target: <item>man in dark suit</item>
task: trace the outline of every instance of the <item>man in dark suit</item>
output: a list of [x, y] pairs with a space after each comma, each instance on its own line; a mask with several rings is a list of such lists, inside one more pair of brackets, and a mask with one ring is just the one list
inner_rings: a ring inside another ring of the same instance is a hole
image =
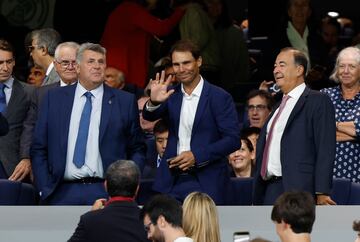
[[30, 98], [31, 94], [34, 89], [32, 86], [21, 82], [15, 79], [12, 74], [15, 63], [14, 50], [10, 43], [2, 39], [0, 41], [0, 66], [1, 102], [0, 100], [1, 111], [0, 111], [7, 121], [9, 125], [9, 130], [8, 134], [0, 138], [0, 160], [4, 167], [8, 176], [13, 173], [20, 160], [19, 153], [19, 146], [20, 138], [23, 128], [23, 123], [30, 104]]
[[77, 53], [77, 70], [79, 81], [76, 85], [52, 89], [44, 97], [40, 107], [34, 134], [34, 139], [31, 151], [32, 165], [35, 183], [40, 193], [42, 201], [49, 204], [92, 204], [97, 198], [107, 196], [102, 185], [105, 170], [114, 161], [120, 159], [133, 159], [141, 169], [144, 162], [144, 151], [145, 147], [139, 121], [135, 95], [103, 85], [106, 62], [105, 49], [98, 44], [86, 43], [81, 45]]
[[145, 232], [142, 221], [140, 219], [140, 211], [134, 199], [139, 188], [140, 171], [135, 163], [129, 160], [120, 160], [111, 164], [107, 170], [106, 174], [105, 187], [110, 197], [109, 201], [105, 199], [100, 199], [95, 202], [92, 210], [81, 216], [80, 221], [74, 233], [68, 242], [78, 242], [82, 241], [87, 242], [95, 241], [114, 242], [122, 241], [133, 242], [147, 241]]
[[226, 156], [240, 147], [239, 126], [235, 106], [231, 97], [227, 92], [209, 83], [200, 76], [199, 71], [202, 61], [198, 47], [190, 41], [183, 40], [176, 43], [171, 50], [171, 54], [174, 71], [177, 79], [180, 83], [172, 89], [168, 89], [171, 79], [170, 75], [165, 82], [165, 73], [157, 74], [156, 78], [151, 84], [151, 98], [145, 105], [143, 113], [144, 118], [151, 121], [162, 118], [169, 120], [169, 134], [167, 146], [156, 175], [153, 188], [157, 191], [169, 194], [182, 201], [190, 192], [201, 191], [210, 195], [215, 202], [219, 204], [224, 203], [225, 196], [224, 191], [229, 179]]
[[47, 85], [36, 88], [31, 98], [31, 102], [30, 107], [25, 120], [24, 121], [24, 126], [20, 141], [20, 158], [21, 160], [15, 169], [13, 173], [9, 178], [10, 180], [17, 181], [21, 181], [26, 178], [29, 174], [32, 181], [31, 163], [30, 156], [30, 149], [33, 138], [33, 133], [35, 125], [37, 118], [38, 108], [44, 95], [48, 92], [48, 90], [62, 86], [70, 85], [77, 81], [76, 62], [76, 52], [79, 47], [78, 43], [72, 42], [63, 42], [57, 46], [55, 52], [54, 67], [60, 78], [60, 81]]
[[53, 64], [54, 58], [55, 50], [57, 46], [61, 41], [61, 37], [59, 33], [55, 30], [51, 28], [45, 28], [41, 29], [35, 30], [29, 33], [26, 39], [29, 42], [27, 47], [31, 57], [35, 65], [42, 67], [46, 72], [46, 74], [42, 84], [42, 86], [48, 85], [59, 81], [59, 76], [55, 69]]
[[297, 49], [291, 48], [286, 48], [281, 50], [276, 59], [273, 73], [277, 84], [284, 95], [280, 106], [275, 107], [262, 129], [257, 143], [256, 162], [257, 167], [254, 182], [254, 204], [261, 205], [273, 204], [277, 197], [285, 191], [296, 190], [307, 191], [316, 196], [317, 204], [335, 204], [329, 196], [332, 185], [332, 173], [335, 155], [335, 117], [333, 105], [327, 96], [307, 88], [304, 82], [308, 63], [305, 55]]

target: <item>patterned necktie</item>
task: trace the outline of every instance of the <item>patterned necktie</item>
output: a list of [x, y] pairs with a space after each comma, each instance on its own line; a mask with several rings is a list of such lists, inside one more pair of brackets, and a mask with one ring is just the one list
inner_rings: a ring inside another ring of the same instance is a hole
[[91, 92], [87, 92], [84, 94], [86, 97], [86, 102], [83, 109], [81, 116], [78, 133], [74, 152], [73, 162], [77, 168], [81, 168], [83, 166], [85, 162], [85, 158], [86, 148], [88, 136], [90, 120], [92, 107], [91, 99], [92, 95]]
[[6, 104], [6, 96], [4, 90], [6, 87], [6, 85], [2, 83], [0, 83], [0, 112], [3, 113], [6, 109], [7, 105]]
[[282, 99], [282, 101], [279, 107], [279, 109], [271, 124], [267, 138], [263, 154], [262, 164], [261, 169], [261, 175], [264, 180], [266, 180], [267, 167], [269, 158], [269, 149], [273, 134], [273, 130], [276, 123], [278, 119], [284, 108], [287, 101], [290, 97], [289, 95], [284, 95]]

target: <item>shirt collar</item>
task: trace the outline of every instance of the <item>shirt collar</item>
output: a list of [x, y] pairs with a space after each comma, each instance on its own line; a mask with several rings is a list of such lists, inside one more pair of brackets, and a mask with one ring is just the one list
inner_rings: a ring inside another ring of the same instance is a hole
[[183, 95], [188, 96], [196, 96], [200, 97], [203, 87], [204, 83], [204, 81], [202, 77], [203, 76], [200, 76], [200, 80], [198, 84], [190, 95], [187, 94], [184, 89], [183, 84], [181, 84], [181, 90], [183, 94]]
[[13, 85], [14, 81], [14, 78], [11, 76], [9, 79], [2, 83], [8, 88], [11, 89]]
[[48, 76], [54, 67], [54, 63], [52, 62], [51, 62], [46, 71], [46, 76]]
[[289, 92], [288, 94], [291, 98], [296, 99], [296, 100], [300, 98], [300, 97], [304, 91], [306, 86], [305, 83], [303, 83], [299, 85]]
[[[94, 98], [99, 98], [102, 93], [103, 93], [104, 89], [103, 84], [100, 85], [100, 86], [90, 91]], [[78, 82], [76, 90], [76, 94], [75, 95], [80, 98], [82, 96], [87, 92], [89, 91], [83, 87], [80, 82]]]

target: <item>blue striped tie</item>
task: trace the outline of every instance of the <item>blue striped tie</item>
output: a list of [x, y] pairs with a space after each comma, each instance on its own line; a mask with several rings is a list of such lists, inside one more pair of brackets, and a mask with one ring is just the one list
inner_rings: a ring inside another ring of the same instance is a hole
[[77, 168], [81, 168], [83, 166], [85, 162], [85, 158], [86, 148], [88, 136], [90, 120], [92, 107], [91, 100], [92, 95], [91, 92], [86, 92], [84, 95], [87, 97], [86, 102], [83, 109], [80, 121], [78, 133], [76, 142], [75, 146], [73, 162]]
[[0, 112], [3, 113], [6, 109], [7, 105], [6, 104], [6, 98], [4, 90], [6, 87], [7, 86], [3, 83], [0, 83]]

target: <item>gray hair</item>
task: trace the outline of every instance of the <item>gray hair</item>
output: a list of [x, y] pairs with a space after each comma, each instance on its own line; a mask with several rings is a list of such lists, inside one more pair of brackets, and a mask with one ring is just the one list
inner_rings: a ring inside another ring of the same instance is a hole
[[46, 48], [48, 53], [50, 56], [54, 56], [56, 47], [61, 41], [61, 37], [59, 33], [55, 30], [51, 28], [43, 28], [45, 29], [40, 29], [32, 31], [31, 34], [31, 39], [36, 41], [37, 46]]
[[64, 42], [60, 44], [56, 47], [54, 56], [57, 61], [59, 57], [59, 53], [61, 49], [61, 48], [65, 48], [66, 47], [71, 48], [77, 51], [79, 49], [80, 45], [78, 43], [74, 42]]
[[79, 65], [83, 57], [83, 53], [87, 50], [90, 50], [99, 53], [103, 54], [105, 57], [106, 53], [106, 49], [100, 45], [99, 44], [89, 43], [90, 42], [81, 44], [77, 52], [76, 60]]
[[140, 176], [140, 172], [138, 167], [134, 161], [128, 160], [118, 160], [111, 164], [108, 168], [106, 172], [107, 189], [108, 193], [111, 197], [115, 196], [119, 196], [134, 197], [136, 193], [137, 188], [139, 184]]
[[335, 81], [336, 82], [340, 82], [338, 75], [339, 64], [342, 57], [350, 55], [356, 61], [359, 66], [360, 64], [360, 49], [356, 47], [347, 47], [340, 51], [337, 57], [335, 66], [333, 71], [331, 75], [330, 74], [330, 79]]

